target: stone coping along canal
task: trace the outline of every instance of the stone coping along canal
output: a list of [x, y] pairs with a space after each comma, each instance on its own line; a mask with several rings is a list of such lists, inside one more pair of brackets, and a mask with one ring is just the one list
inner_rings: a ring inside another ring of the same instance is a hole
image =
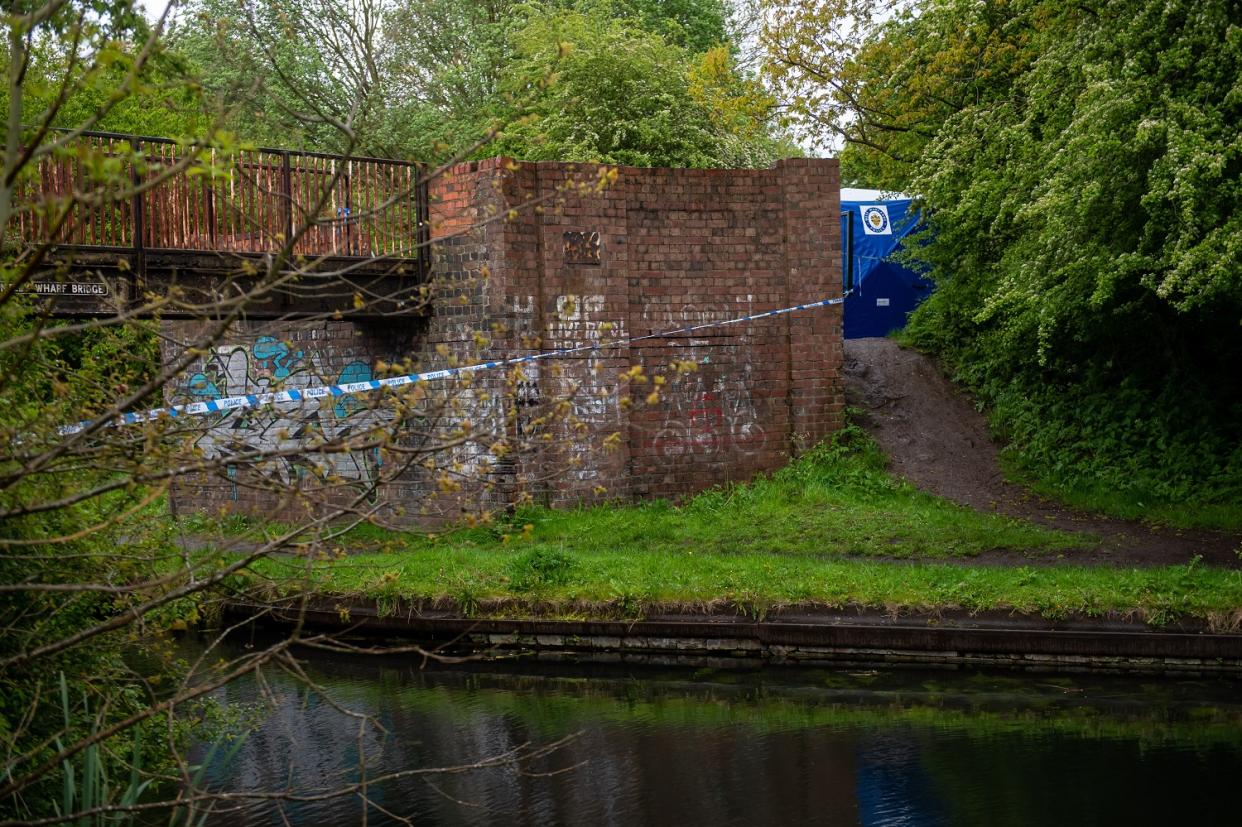
[[768, 664], [812, 666], [889, 664], [952, 668], [976, 666], [1023, 670], [1179, 674], [1227, 674], [1242, 677], [1242, 634], [1212, 633], [1204, 623], [1188, 621], [1157, 628], [1122, 617], [1074, 617], [1057, 620], [1015, 613], [945, 611], [896, 615], [864, 610], [834, 611], [791, 608], [755, 617], [724, 607], [708, 613], [650, 615], [636, 618], [582, 619], [489, 616], [468, 618], [457, 607], [413, 602], [381, 605], [371, 600], [342, 601], [326, 598], [282, 605], [235, 601], [225, 605], [226, 618], [233, 623], [249, 619], [261, 626], [301, 625], [353, 635], [408, 638], [451, 652], [490, 652], [548, 660], [588, 663], [637, 663], [747, 668]]

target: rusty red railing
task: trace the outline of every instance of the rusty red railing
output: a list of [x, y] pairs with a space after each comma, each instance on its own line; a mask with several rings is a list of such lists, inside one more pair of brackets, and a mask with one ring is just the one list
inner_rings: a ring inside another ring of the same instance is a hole
[[[227, 153], [209, 148], [190, 148], [167, 139], [94, 132], [81, 134], [67, 150], [43, 157], [17, 188], [16, 228], [24, 240], [74, 246], [143, 251], [266, 253], [278, 251], [289, 237], [298, 236], [292, 252], [300, 255], [406, 259], [425, 262], [428, 225], [427, 191], [421, 165], [413, 162], [273, 149], [238, 150]], [[66, 209], [68, 213], [57, 232], [51, 225]]]

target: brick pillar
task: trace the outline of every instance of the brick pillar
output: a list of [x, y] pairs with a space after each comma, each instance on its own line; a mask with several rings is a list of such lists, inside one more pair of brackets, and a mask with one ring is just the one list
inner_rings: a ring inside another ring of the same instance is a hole
[[[495, 206], [505, 216], [492, 225], [490, 236], [492, 256], [491, 280], [494, 288], [493, 320], [500, 323], [495, 340], [497, 358], [510, 358], [535, 354], [544, 351], [544, 310], [542, 302], [541, 239], [542, 210], [531, 205], [539, 195], [537, 168], [533, 165], [514, 163], [510, 158], [498, 159], [494, 190]], [[507, 494], [511, 505], [529, 498], [539, 502], [546, 502], [547, 472], [545, 454], [531, 440], [526, 424], [544, 413], [541, 373], [545, 364], [537, 363], [517, 369], [528, 378], [515, 382], [509, 380], [518, 375], [512, 367], [497, 375], [497, 392], [506, 402], [506, 437], [515, 446], [521, 446], [511, 459], [514, 472], [513, 487]]]
[[[777, 164], [777, 174], [783, 202], [787, 294], [790, 305], [816, 301], [841, 294], [841, 263], [839, 165], [836, 159], [787, 159]], [[800, 453], [843, 425], [844, 398], [841, 381], [842, 351], [842, 305], [789, 314], [788, 318], [790, 446], [793, 455]]]

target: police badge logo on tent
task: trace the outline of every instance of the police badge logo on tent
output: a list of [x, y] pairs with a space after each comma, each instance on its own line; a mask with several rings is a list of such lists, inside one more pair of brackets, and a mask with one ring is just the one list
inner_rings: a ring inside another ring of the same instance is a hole
[[845, 301], [844, 320], [844, 337], [852, 339], [884, 336], [904, 326], [908, 316], [932, 290], [932, 284], [917, 265], [900, 259], [905, 238], [921, 226], [911, 198], [900, 193], [866, 189], [841, 188], [843, 256], [843, 281], [855, 288]]
[[892, 232], [887, 207], [879, 205], [870, 205], [861, 207], [863, 229], [866, 235], [891, 235]]

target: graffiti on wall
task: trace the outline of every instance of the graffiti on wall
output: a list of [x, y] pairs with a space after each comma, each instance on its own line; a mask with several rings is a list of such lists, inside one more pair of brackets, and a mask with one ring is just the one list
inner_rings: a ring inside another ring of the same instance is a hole
[[548, 378], [553, 398], [565, 400], [570, 406], [570, 415], [567, 419], [567, 476], [578, 481], [600, 480], [607, 476], [607, 468], [617, 460], [602, 443], [606, 435], [621, 429], [623, 420], [617, 376], [627, 362], [623, 356], [624, 351], [609, 345], [628, 336], [625, 320], [611, 316], [606, 296], [597, 294], [564, 294], [555, 297], [555, 315], [547, 322], [551, 346], [569, 348], [595, 344], [601, 347], [563, 361], [561, 376]]
[[[212, 422], [195, 444], [206, 459], [218, 459], [249, 451], [274, 451], [283, 454], [259, 465], [288, 485], [308, 475], [369, 483], [378, 478], [380, 459], [378, 449], [346, 453], [328, 453], [297, 450], [309, 444], [341, 441], [393, 423], [392, 411], [369, 408], [359, 396], [340, 396], [285, 403], [225, 413]], [[265, 335], [250, 345], [225, 345], [214, 348], [199, 371], [188, 378], [183, 394], [192, 400], [205, 400], [224, 396], [305, 388], [329, 383], [338, 384], [371, 380], [371, 366], [363, 361], [350, 361], [334, 374], [323, 369], [320, 353], [295, 350], [287, 343]]]
[[764, 450], [766, 437], [753, 396], [752, 367], [745, 364], [713, 378], [705, 367], [683, 379], [676, 391], [669, 394], [669, 400], [660, 429], [655, 434], [651, 444], [656, 458], [666, 464], [674, 464], [692, 456], [706, 456], [723, 453], [746, 457], [754, 456]]
[[[679, 339], [677, 360], [695, 363], [697, 370], [683, 377], [668, 393], [662, 417], [651, 440], [651, 451], [660, 464], [671, 466], [690, 458], [726, 454], [736, 457], [755, 457], [766, 448], [767, 435], [762, 425], [758, 407], [752, 365], [746, 363], [738, 365], [729, 353], [736, 347], [744, 351], [750, 344], [748, 327], [734, 328], [728, 346], [722, 346], [719, 339], [692, 335]], [[644, 309], [644, 323], [654, 329], [669, 329], [715, 322], [755, 312], [753, 295], [734, 296], [735, 308], [704, 309], [690, 303], [674, 307], [653, 305]]]
[[[733, 306], [702, 308], [693, 303], [678, 304], [650, 302], [644, 305], [641, 318], [648, 331], [673, 330], [684, 327], [721, 322], [757, 312], [754, 294], [733, 296]], [[749, 325], [730, 328], [729, 335], [740, 343], [749, 341]], [[689, 344], [708, 344], [708, 339], [694, 339]]]

